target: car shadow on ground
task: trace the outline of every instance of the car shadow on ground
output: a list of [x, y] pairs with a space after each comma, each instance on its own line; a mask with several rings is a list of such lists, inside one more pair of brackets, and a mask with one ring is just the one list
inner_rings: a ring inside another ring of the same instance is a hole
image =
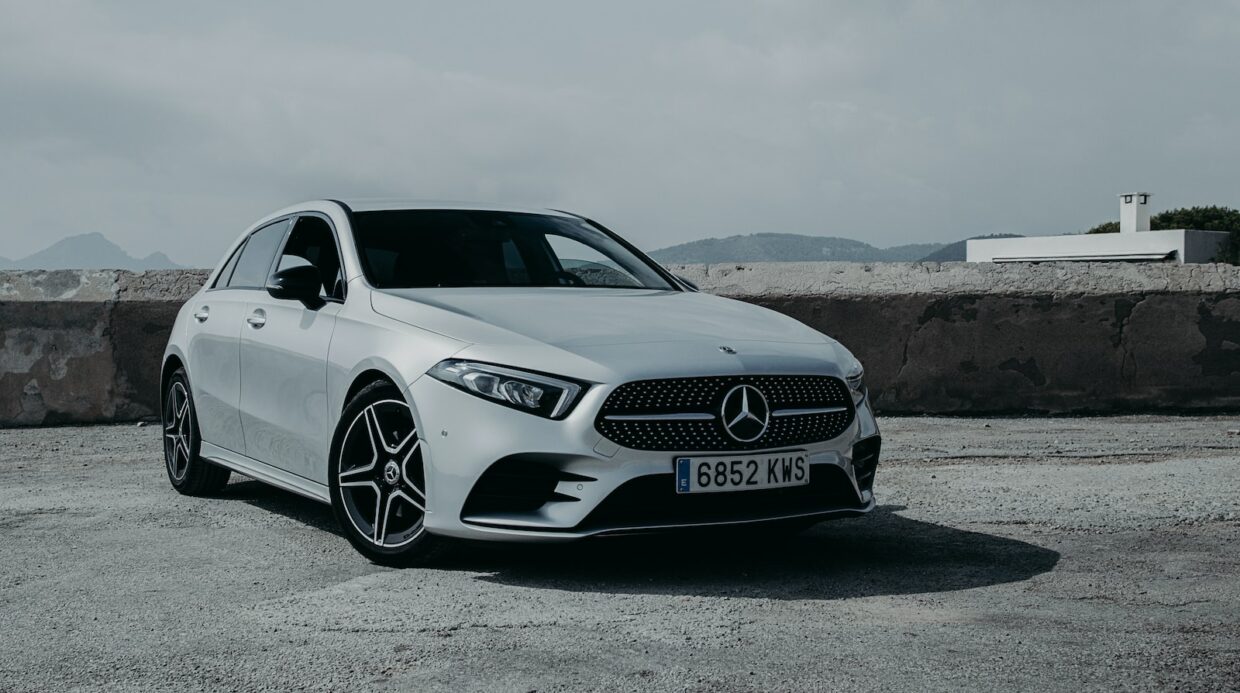
[[479, 579], [501, 584], [585, 592], [825, 600], [872, 596], [945, 592], [1023, 581], [1053, 569], [1061, 556], [1057, 552], [1022, 541], [905, 518], [898, 514], [903, 506], [880, 506], [865, 517], [823, 523], [798, 535], [784, 536], [747, 532], [700, 536], [695, 534], [604, 539], [568, 545], [510, 545], [485, 551], [455, 552], [440, 567], [480, 572]]
[[234, 476], [234, 480], [225, 487], [218, 495], [218, 499], [239, 501], [337, 535], [344, 539], [330, 506], [266, 484], [243, 477]]
[[[755, 530], [607, 538], [567, 544], [525, 544], [459, 543], [431, 568], [476, 573], [477, 579], [507, 585], [585, 592], [745, 597], [780, 599], [839, 599], [855, 597], [946, 592], [1022, 581], [1052, 570], [1060, 559], [1058, 552], [1014, 539], [906, 518], [898, 514], [904, 506], [880, 506], [867, 516], [824, 523], [792, 537]], [[240, 501], [335, 534], [341, 535], [330, 507], [248, 479], [230, 484], [220, 498]]]

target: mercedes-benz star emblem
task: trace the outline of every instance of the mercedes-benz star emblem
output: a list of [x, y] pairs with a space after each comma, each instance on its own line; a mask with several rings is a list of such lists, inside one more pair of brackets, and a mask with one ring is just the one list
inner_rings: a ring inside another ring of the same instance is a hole
[[383, 472], [384, 480], [390, 485], [396, 485], [400, 478], [400, 466], [394, 461], [390, 461], [384, 466]]
[[719, 351], [726, 354], [735, 354], [738, 352], [733, 348], [726, 345], [722, 345], [718, 347]]
[[770, 409], [762, 392], [752, 385], [742, 384], [734, 387], [726, 394], [722, 402], [721, 411], [723, 425], [728, 434], [738, 441], [748, 443], [756, 440], [764, 434], [769, 424]]

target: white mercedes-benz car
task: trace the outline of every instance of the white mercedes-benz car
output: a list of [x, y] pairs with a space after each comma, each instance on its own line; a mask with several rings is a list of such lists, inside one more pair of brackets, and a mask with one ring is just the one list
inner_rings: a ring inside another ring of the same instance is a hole
[[804, 527], [820, 520], [868, 513], [881, 442], [857, 359], [839, 343], [789, 317], [754, 305], [700, 293], [595, 221], [565, 212], [440, 203], [323, 200], [288, 207], [261, 220], [239, 238], [175, 322], [164, 359], [161, 382], [166, 468], [173, 487], [186, 495], [219, 492], [232, 471], [331, 505], [343, 532], [362, 554], [385, 565], [424, 560], [451, 538], [537, 542], [701, 527]]

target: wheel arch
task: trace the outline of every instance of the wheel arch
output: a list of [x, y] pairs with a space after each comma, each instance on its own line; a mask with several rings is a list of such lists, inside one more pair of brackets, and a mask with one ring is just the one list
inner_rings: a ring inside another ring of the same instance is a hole
[[360, 391], [371, 384], [377, 382], [386, 382], [401, 390], [403, 395], [405, 389], [388, 373], [380, 369], [372, 367], [362, 371], [355, 376], [345, 393], [343, 400], [340, 404], [341, 413]]
[[171, 349], [165, 354], [160, 376], [158, 396], [159, 410], [162, 418], [165, 396], [171, 376], [179, 369], [185, 368], [188, 371], [182, 354], [175, 349]]
[[336, 423], [354, 396], [369, 384], [378, 381], [388, 382], [400, 392], [402, 397], [415, 413], [415, 423], [420, 425], [409, 393], [409, 383], [413, 378], [407, 378], [403, 372], [385, 359], [372, 357], [364, 360], [353, 367], [346, 376], [337, 382], [332, 408], [334, 419], [332, 424]]
[[[418, 380], [416, 376], [406, 379], [400, 370], [386, 360], [374, 358], [357, 365], [340, 384], [339, 395], [332, 410], [331, 430], [335, 431], [338, 426], [346, 408], [355, 395], [371, 383], [378, 381], [388, 382], [394, 387], [409, 408], [419, 435], [423, 435], [424, 429], [418, 405], [413, 399], [411, 391], [411, 381]], [[334, 432], [331, 440], [334, 448], [335, 437]]]

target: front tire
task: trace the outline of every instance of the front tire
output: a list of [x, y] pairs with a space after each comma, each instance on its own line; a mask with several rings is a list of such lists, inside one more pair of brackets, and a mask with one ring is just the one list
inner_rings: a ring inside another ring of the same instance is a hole
[[396, 387], [386, 382], [376, 382], [362, 389], [347, 405], [337, 426], [330, 453], [329, 478], [332, 508], [342, 531], [357, 550], [375, 563], [401, 567], [427, 562], [440, 553], [446, 540], [427, 533], [424, 523], [427, 503], [427, 489], [422, 447], [410, 409]]
[[193, 496], [205, 495], [218, 492], [228, 483], [231, 471], [200, 458], [201, 439], [188, 378], [184, 368], [178, 368], [169, 379], [162, 414], [166, 470], [172, 486], [180, 493]]

